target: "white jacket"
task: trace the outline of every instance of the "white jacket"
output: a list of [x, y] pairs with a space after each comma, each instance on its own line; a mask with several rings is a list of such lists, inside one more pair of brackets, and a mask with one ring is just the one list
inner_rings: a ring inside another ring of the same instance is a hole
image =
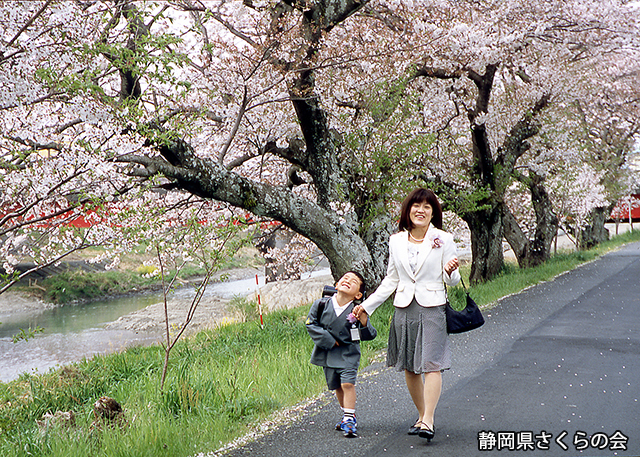
[[[444, 265], [450, 260], [457, 256], [455, 243], [451, 234], [430, 226], [424, 241], [421, 245], [415, 274], [409, 264], [408, 248], [409, 240], [407, 231], [400, 232], [392, 235], [389, 240], [389, 258], [386, 276], [374, 293], [361, 304], [369, 315], [395, 291], [394, 306], [401, 308], [409, 306], [414, 296], [420, 306], [431, 307], [445, 304], [446, 298], [444, 282], [450, 286], [455, 286], [460, 280], [460, 274], [458, 269], [454, 270], [450, 277], [444, 270]], [[433, 237], [439, 237], [444, 244], [440, 247], [433, 247]]]

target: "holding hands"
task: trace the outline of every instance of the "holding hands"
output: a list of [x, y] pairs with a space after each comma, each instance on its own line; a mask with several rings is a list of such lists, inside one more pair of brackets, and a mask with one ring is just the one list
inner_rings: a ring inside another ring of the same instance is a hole
[[359, 319], [362, 324], [362, 325], [366, 325], [368, 317], [368, 315], [362, 306], [363, 305], [356, 305], [353, 309], [353, 314]]
[[[362, 325], [366, 325], [368, 314], [364, 309], [362, 305], [356, 305], [353, 309], [352, 313], [353, 313], [355, 317], [361, 321]], [[457, 257], [450, 260], [445, 264], [444, 269], [447, 275], [451, 275], [455, 270], [459, 268], [459, 262]]]

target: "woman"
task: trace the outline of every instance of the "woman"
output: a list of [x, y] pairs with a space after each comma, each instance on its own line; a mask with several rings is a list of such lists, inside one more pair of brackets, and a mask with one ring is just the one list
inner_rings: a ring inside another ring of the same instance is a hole
[[460, 280], [459, 265], [452, 235], [442, 230], [442, 211], [440, 203], [432, 191], [418, 187], [405, 198], [402, 206], [398, 232], [389, 238], [389, 261], [386, 275], [376, 291], [360, 305], [353, 309], [356, 316], [363, 312], [369, 315], [393, 293], [395, 310], [389, 336], [387, 365], [405, 373], [405, 380], [412, 399], [418, 411], [419, 417], [408, 433], [418, 435], [430, 441], [435, 436], [434, 417], [435, 409], [440, 397], [442, 382], [442, 371], [450, 368], [451, 354], [447, 337], [445, 312], [446, 294], [444, 283], [454, 287]]

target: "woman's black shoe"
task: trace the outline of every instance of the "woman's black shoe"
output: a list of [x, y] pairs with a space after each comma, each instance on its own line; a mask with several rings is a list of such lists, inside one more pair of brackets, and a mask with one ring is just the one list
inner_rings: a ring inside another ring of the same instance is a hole
[[410, 427], [408, 431], [408, 435], [418, 435], [421, 429], [421, 425], [424, 423], [418, 419], [413, 426]]
[[426, 428], [420, 428], [418, 434], [421, 438], [425, 438], [429, 442], [434, 438], [435, 434], [435, 426], [431, 429], [423, 423], [424, 427]]

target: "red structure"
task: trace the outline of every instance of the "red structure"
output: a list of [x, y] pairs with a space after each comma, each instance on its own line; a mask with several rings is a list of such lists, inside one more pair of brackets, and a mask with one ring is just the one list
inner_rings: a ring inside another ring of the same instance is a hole
[[640, 222], [640, 194], [631, 194], [630, 196], [622, 197], [617, 203], [611, 212], [610, 219], [613, 221], [628, 222], [630, 217], [633, 222]]
[[[67, 226], [71, 226], [79, 228], [87, 228], [95, 224], [85, 219], [96, 212], [92, 210], [86, 210], [74, 216], [73, 214], [74, 208], [69, 207], [68, 209], [64, 208], [50, 208], [50, 212], [44, 212], [37, 214], [29, 213], [25, 216], [20, 214], [20, 208], [16, 206], [12, 207], [6, 207], [0, 208], [0, 219], [9, 216], [9, 220], [15, 220], [18, 224], [23, 223], [35, 228], [47, 228], [62, 223]], [[16, 215], [12, 218], [12, 213]]]

